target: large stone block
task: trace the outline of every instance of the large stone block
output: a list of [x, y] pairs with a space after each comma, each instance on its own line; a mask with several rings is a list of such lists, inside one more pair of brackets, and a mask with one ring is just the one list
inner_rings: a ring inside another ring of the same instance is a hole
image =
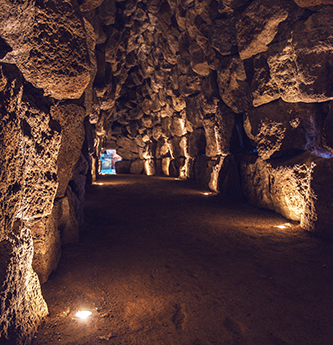
[[29, 98], [23, 95], [22, 102], [20, 105], [19, 114], [23, 135], [20, 147], [24, 155], [23, 171], [21, 177], [23, 182], [22, 189], [22, 200], [16, 217], [22, 219], [38, 218], [51, 214], [54, 199], [58, 188], [57, 173], [57, 160], [61, 141], [60, 126], [55, 120], [51, 119], [50, 115], [42, 110], [32, 102]]
[[330, 6], [319, 10], [311, 15], [307, 20], [297, 22], [292, 29], [292, 35], [290, 40], [281, 43], [272, 48], [270, 55], [267, 60], [272, 80], [278, 87], [281, 98], [287, 102], [323, 102], [333, 99], [333, 89], [331, 81], [333, 76], [333, 8]]
[[67, 99], [80, 98], [88, 84], [90, 80], [90, 70], [84, 25], [77, 6], [69, 1], [60, 2], [55, 0], [34, 2], [29, 1], [17, 4], [7, 0], [1, 0], [0, 35], [13, 50], [4, 57], [3, 61], [16, 64], [22, 73], [25, 79], [37, 88], [43, 89], [45, 95], [49, 95], [57, 99]]
[[186, 111], [187, 121], [190, 122], [193, 128], [197, 128], [202, 127], [203, 113], [202, 108], [201, 110], [202, 99], [201, 95], [197, 95], [195, 96], [187, 97], [186, 100]]
[[33, 240], [34, 252], [32, 267], [37, 274], [41, 283], [45, 283], [48, 279], [49, 275], [58, 267], [61, 255], [61, 243], [60, 232], [58, 228], [58, 208], [56, 205], [53, 209], [52, 214], [34, 222], [31, 226], [31, 232]]
[[221, 62], [217, 73], [218, 77], [217, 79], [218, 81], [219, 92], [222, 99], [235, 113], [240, 113], [248, 111], [252, 106], [252, 97], [249, 86], [246, 80], [247, 78], [243, 61], [238, 57], [224, 58]]
[[205, 130], [206, 146], [205, 152], [206, 156], [210, 157], [214, 157], [222, 154], [220, 143], [220, 134], [216, 119], [214, 115], [213, 117], [207, 118], [203, 120], [204, 130]]
[[235, 52], [237, 50], [236, 29], [235, 22], [235, 18], [236, 17], [232, 16], [227, 18], [221, 18], [217, 19], [212, 23], [211, 28], [210, 34], [211, 46], [217, 50], [221, 55], [228, 55]]
[[[58, 216], [57, 223], [62, 245], [70, 243], [76, 243], [79, 239], [79, 223], [78, 219], [77, 214], [80, 215], [80, 210], [78, 207], [78, 201], [81, 201], [82, 196], [77, 194], [73, 192], [70, 186], [68, 186], [66, 191], [66, 195], [62, 198], [58, 200], [54, 207], [58, 209]], [[75, 181], [78, 181], [78, 177], [76, 177]], [[84, 177], [84, 183], [85, 181], [85, 175]], [[79, 175], [82, 177], [84, 175]]]
[[[220, 157], [221, 163], [220, 169], [215, 173], [216, 177], [214, 175], [211, 177], [217, 178], [217, 186], [216, 190], [221, 196], [233, 200], [245, 202], [245, 199], [242, 188], [240, 175], [239, 173], [237, 164], [233, 155], [229, 155]], [[211, 178], [211, 183], [215, 180]], [[211, 186], [210, 188], [214, 190]]]
[[276, 83], [271, 79], [269, 67], [267, 61], [267, 56], [264, 54], [259, 54], [253, 58], [253, 76], [251, 84], [251, 88], [253, 99], [253, 106], [257, 107], [263, 104], [269, 103], [280, 98], [280, 92], [278, 87]]
[[323, 127], [323, 139], [324, 145], [331, 149], [332, 152], [333, 150], [333, 102], [330, 102], [330, 109], [325, 119]]
[[261, 159], [244, 160], [241, 164], [241, 172], [243, 185], [243, 189], [249, 203], [256, 206], [273, 210], [287, 218], [292, 220], [299, 221], [302, 228], [309, 231], [319, 234], [320, 236], [333, 239], [332, 222], [333, 222], [331, 210], [333, 205], [332, 186], [333, 159], [325, 159], [305, 153], [290, 160], [280, 161], [264, 161]]
[[120, 161], [117, 161], [115, 164], [116, 173], [119, 174], [128, 174], [130, 173], [130, 169], [132, 162], [129, 160], [124, 160]]
[[33, 241], [28, 227], [17, 224], [16, 235], [12, 234], [4, 240], [0, 242], [0, 254], [1, 258], [0, 263], [0, 340], [2, 344], [6, 344], [25, 345], [31, 342], [36, 331], [43, 318], [48, 314], [48, 308], [42, 296], [40, 285], [37, 274], [32, 270], [33, 246]]
[[135, 160], [135, 161], [131, 163], [130, 169], [130, 173], [138, 175], [142, 173], [144, 169], [144, 160], [140, 160], [142, 159], [138, 160]]
[[188, 141], [188, 155], [193, 158], [205, 154], [206, 143], [205, 130], [202, 128], [198, 128], [191, 133], [189, 134]]
[[278, 166], [272, 166], [271, 162], [253, 158], [249, 160], [245, 160], [241, 162], [241, 175], [244, 192], [248, 202], [257, 207], [269, 209], [281, 214], [285, 217], [299, 222], [304, 215], [307, 202], [311, 202], [306, 199], [310, 192], [309, 178], [312, 170], [311, 167], [304, 163], [297, 164], [293, 163], [289, 164], [281, 164]]
[[[120, 137], [117, 141], [117, 145], [122, 148], [129, 151], [134, 153], [138, 153], [138, 147], [135, 141], [125, 137]], [[123, 157], [122, 154], [121, 156]]]
[[22, 81], [18, 69], [14, 66], [4, 64], [0, 66], [0, 162], [0, 241], [6, 237], [11, 231], [14, 220], [19, 209], [22, 198], [22, 190], [24, 183], [22, 180], [24, 157], [22, 154], [22, 130], [20, 120], [17, 114], [18, 104], [21, 96], [22, 86]]
[[232, 134], [234, 129], [235, 123], [235, 115], [230, 108], [229, 108], [221, 101], [218, 105], [215, 116], [216, 121], [218, 126], [217, 137], [217, 143], [220, 149], [220, 152], [224, 155], [230, 154], [230, 142]]
[[65, 104], [51, 107], [51, 115], [53, 119], [60, 123], [61, 129], [61, 142], [57, 162], [57, 172], [59, 184], [56, 196], [60, 198], [64, 196], [68, 184], [72, 177], [73, 171], [81, 153], [81, 150], [85, 136], [85, 131], [83, 123], [84, 122], [85, 112], [84, 108], [75, 104]]
[[172, 135], [180, 137], [186, 134], [187, 133], [186, 124], [186, 115], [185, 111], [180, 112], [182, 113], [176, 114], [172, 117], [172, 120], [170, 130]]
[[[333, 205], [333, 199], [332, 195], [333, 185], [333, 159], [319, 159], [321, 158], [315, 160], [310, 183], [312, 193], [310, 196], [313, 200], [313, 207], [308, 209], [309, 218], [309, 230], [310, 230], [322, 237], [333, 239], [333, 231], [332, 227], [333, 221], [332, 211]], [[312, 218], [311, 216], [312, 212], [315, 214], [315, 218], [313, 222], [311, 222]], [[307, 226], [307, 223], [303, 224]]]
[[321, 136], [321, 131], [320, 126], [322, 122], [322, 117], [320, 107], [315, 104], [297, 103], [293, 104], [284, 102], [278, 99], [277, 101], [252, 109], [245, 118], [244, 127], [247, 134], [257, 148], [259, 157], [266, 159], [283, 155], [289, 155], [301, 150], [313, 149], [320, 146]]
[[288, 10], [283, 2], [270, 0], [255, 0], [250, 4], [242, 14], [240, 19], [236, 26], [237, 28], [237, 39], [240, 57], [244, 60], [249, 58], [259, 53], [266, 51], [269, 43], [271, 43], [278, 31], [278, 25], [288, 17]]

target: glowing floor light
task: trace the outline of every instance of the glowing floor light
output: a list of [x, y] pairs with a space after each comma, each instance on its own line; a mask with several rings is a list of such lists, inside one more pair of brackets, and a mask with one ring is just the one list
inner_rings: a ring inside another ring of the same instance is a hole
[[81, 310], [77, 312], [74, 316], [81, 319], [87, 319], [91, 314], [92, 316], [92, 312], [91, 311]]
[[280, 229], [287, 229], [285, 228], [292, 226], [288, 223], [284, 224], [275, 226]]

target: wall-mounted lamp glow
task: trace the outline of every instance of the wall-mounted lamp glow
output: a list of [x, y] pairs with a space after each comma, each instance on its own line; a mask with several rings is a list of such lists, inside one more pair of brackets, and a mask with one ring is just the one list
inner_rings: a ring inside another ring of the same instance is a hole
[[77, 312], [74, 316], [81, 319], [85, 320], [86, 319], [93, 314], [92, 313], [91, 311], [81, 310]]

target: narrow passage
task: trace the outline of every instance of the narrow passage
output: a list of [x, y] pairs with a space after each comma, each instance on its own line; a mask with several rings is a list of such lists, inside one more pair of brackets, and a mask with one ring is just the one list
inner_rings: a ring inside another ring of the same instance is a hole
[[[245, 204], [228, 202], [213, 194], [204, 195], [207, 190], [193, 182], [168, 178], [126, 175], [116, 175], [102, 178], [88, 190], [85, 211], [85, 223], [79, 243], [65, 246], [59, 268], [42, 287], [43, 293], [49, 307], [49, 314], [34, 340], [33, 345], [55, 344], [161, 345], [326, 345], [333, 343], [333, 274], [332, 244], [313, 237], [282, 217], [270, 211], [256, 209]], [[77, 320], [73, 315], [82, 308], [93, 312], [86, 321]]]

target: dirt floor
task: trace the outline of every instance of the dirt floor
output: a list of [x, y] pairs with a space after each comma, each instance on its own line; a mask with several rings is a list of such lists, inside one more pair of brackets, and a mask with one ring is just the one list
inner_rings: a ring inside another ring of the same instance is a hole
[[[244, 204], [226, 202], [214, 194], [205, 195], [206, 189], [192, 182], [168, 178], [126, 175], [104, 177], [88, 190], [85, 210], [86, 222], [79, 243], [65, 246], [59, 268], [42, 287], [50, 312], [33, 341], [34, 345], [58, 344], [167, 345], [333, 345], [333, 267], [332, 244], [316, 238], [305, 232], [296, 225], [270, 211], [256, 209]], [[84, 322], [74, 317], [75, 312], [83, 309], [92, 311], [92, 316]], [[287, 225], [283, 230], [279, 225]]]

